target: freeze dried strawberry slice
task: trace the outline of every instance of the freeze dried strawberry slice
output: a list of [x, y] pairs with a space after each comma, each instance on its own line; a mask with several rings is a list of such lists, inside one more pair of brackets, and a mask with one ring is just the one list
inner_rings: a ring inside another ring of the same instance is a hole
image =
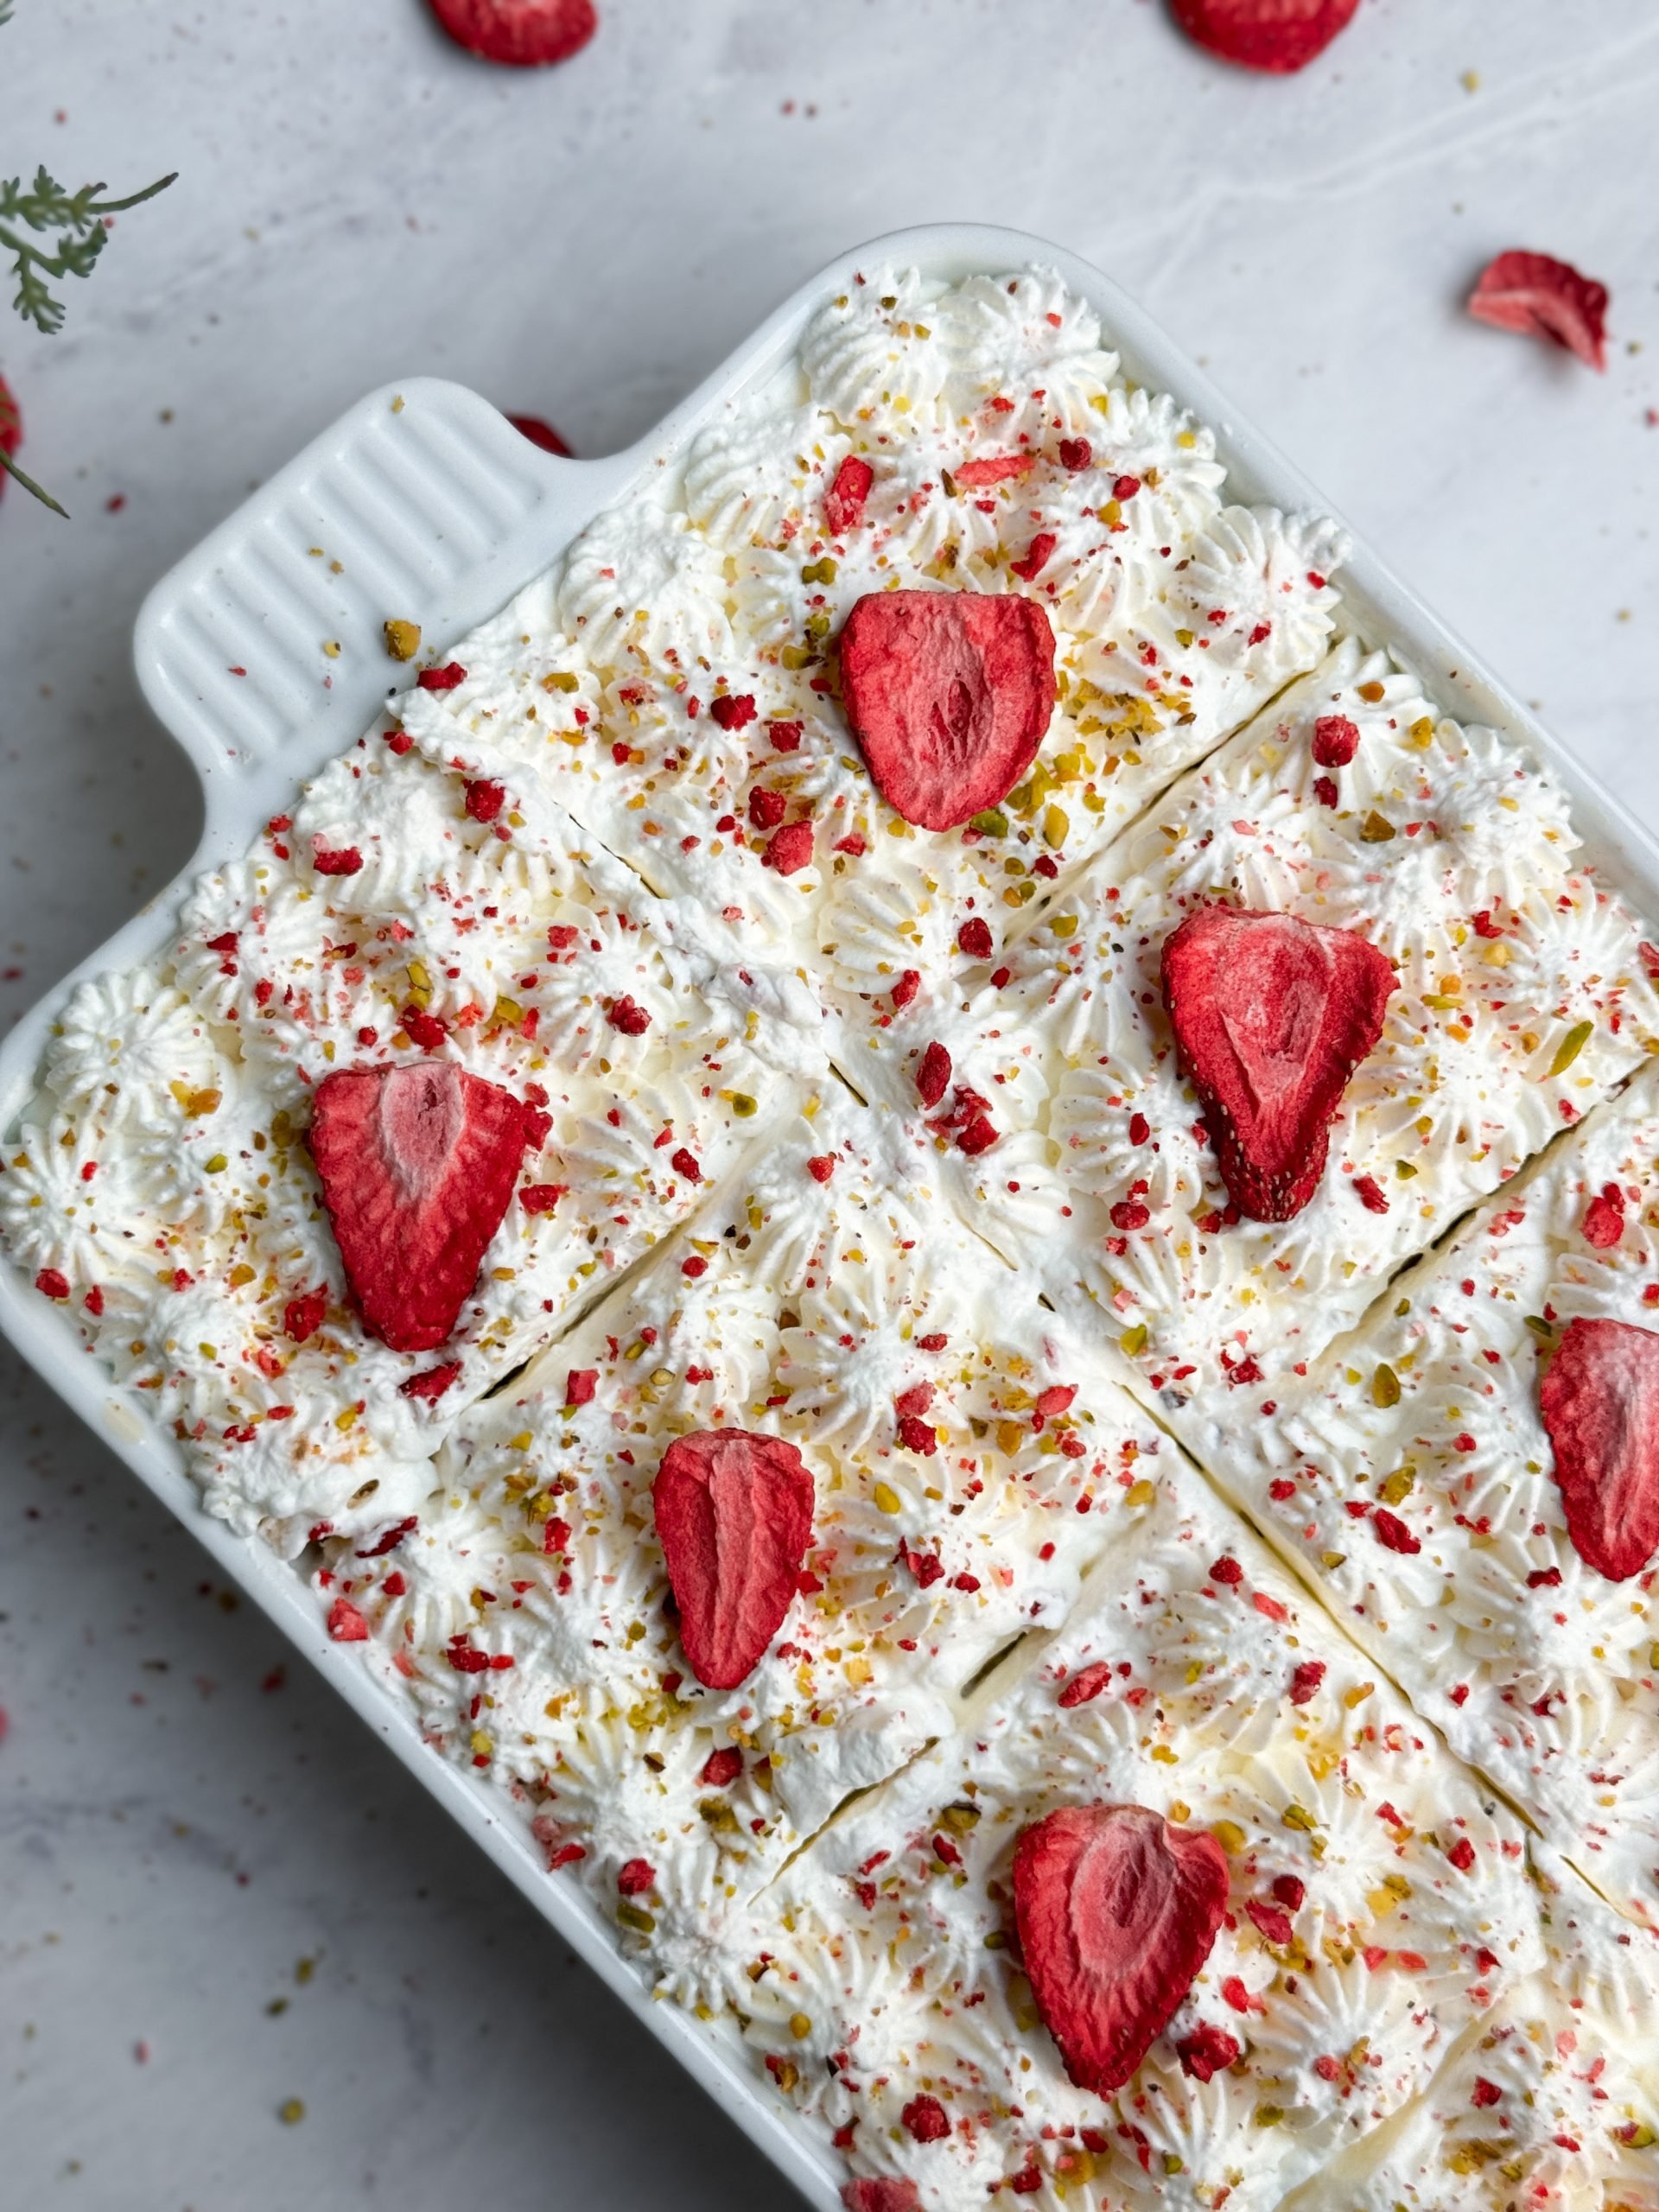
[[479, 57], [511, 66], [528, 67], [557, 63], [570, 58], [592, 39], [599, 23], [593, 0], [429, 0], [437, 22], [454, 41]]
[[789, 1611], [810, 1541], [814, 1506], [813, 1480], [797, 1447], [782, 1439], [734, 1429], [717, 1429], [680, 1437], [670, 1445], [652, 1484], [657, 1528], [680, 1619], [681, 1641], [688, 1664], [698, 1681], [718, 1690], [735, 1688], [752, 1673]]
[[865, 504], [874, 482], [874, 469], [867, 461], [850, 454], [843, 457], [823, 501], [825, 521], [833, 536], [842, 537], [861, 522]]
[[395, 1351], [424, 1351], [448, 1338], [510, 1201], [529, 1132], [531, 1110], [507, 1090], [442, 1061], [332, 1071], [317, 1085], [309, 1142], [346, 1273], [367, 1329]]
[[1348, 26], [1357, 10], [1358, 0], [1172, 0], [1172, 11], [1179, 27], [1198, 44], [1220, 58], [1268, 73], [1292, 73], [1307, 66]]
[[1195, 1084], [1229, 1195], [1243, 1214], [1258, 1221], [1280, 1222], [1294, 1217], [1311, 1199], [1325, 1168], [1331, 1125], [1352, 1073], [1378, 1041], [1395, 978], [1387, 959], [1353, 931], [1308, 924], [1292, 915], [1236, 910], [1217, 905], [1194, 911], [1166, 942], [1161, 957], [1164, 993], [1184, 1069]]
[[571, 449], [558, 431], [543, 418], [528, 415], [510, 415], [507, 419], [514, 429], [533, 444], [558, 457], [573, 457]]
[[1026, 773], [1047, 730], [1057, 697], [1052, 632], [1042, 607], [1018, 594], [992, 596], [967, 591], [899, 591], [868, 594], [855, 603], [841, 635], [842, 692], [849, 717], [880, 793], [906, 821], [934, 830], [948, 830], [999, 804]]
[[1025, 1967], [1043, 2022], [1058, 2046], [1072, 2083], [1096, 2094], [1109, 2095], [1132, 2077], [1154, 2039], [1176, 2012], [1210, 1952], [1226, 1909], [1230, 1877], [1222, 1847], [1208, 1832], [1175, 1829], [1153, 1811], [1133, 1805], [1096, 1804], [1058, 1809], [1022, 1831], [1015, 1847], [1013, 1872], [1016, 1920]]
[[1581, 1559], [1614, 1582], [1626, 1580], [1642, 1571], [1659, 1548], [1659, 1332], [1615, 1320], [1575, 1319], [1568, 1325], [1540, 1389], [1540, 1414], [1551, 1441], [1569, 1535]]
[[840, 2199], [847, 2212], [920, 2212], [921, 2201], [917, 2183], [906, 2176], [858, 2177], [842, 2184]]
[[1499, 255], [1483, 272], [1467, 304], [1471, 315], [1498, 327], [1543, 338], [1561, 346], [1599, 371], [1605, 368], [1605, 315], [1610, 297], [1605, 285], [1586, 278], [1570, 264], [1541, 254], [1512, 250]]

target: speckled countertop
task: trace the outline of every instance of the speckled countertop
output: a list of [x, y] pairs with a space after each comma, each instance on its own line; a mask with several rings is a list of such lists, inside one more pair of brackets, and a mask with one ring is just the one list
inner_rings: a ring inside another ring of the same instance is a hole
[[[601, 39], [569, 67], [526, 78], [468, 62], [432, 31], [419, 0], [294, 0], [258, 9], [19, 0], [1, 39], [6, 173], [35, 163], [127, 190], [170, 166], [183, 173], [166, 199], [125, 219], [57, 340], [0, 322], [0, 362], [25, 407], [29, 462], [75, 513], [67, 526], [10, 490], [0, 515], [0, 1027], [175, 873], [197, 834], [194, 781], [137, 700], [128, 647], [143, 591], [258, 480], [372, 384], [430, 369], [556, 421], [579, 451], [599, 454], [635, 437], [817, 263], [860, 238], [916, 220], [975, 215], [1054, 236], [1116, 275], [1485, 656], [1648, 819], [1659, 822], [1649, 639], [1659, 589], [1659, 195], [1653, 131], [1659, 24], [1651, 0], [1600, 0], [1571, 21], [1555, 0], [1363, 0], [1354, 30], [1305, 78], [1279, 84], [1217, 68], [1179, 42], [1154, 0], [607, 0]], [[340, 1708], [104, 1449], [3, 1350], [0, 1357], [0, 2201], [96, 2212], [280, 2212], [317, 2204], [711, 2208], [784, 2202], [784, 2186], [343, 1708]], [[1513, 244], [1563, 254], [1611, 285], [1614, 340], [1607, 376], [1465, 321], [1459, 301], [1485, 258]]]

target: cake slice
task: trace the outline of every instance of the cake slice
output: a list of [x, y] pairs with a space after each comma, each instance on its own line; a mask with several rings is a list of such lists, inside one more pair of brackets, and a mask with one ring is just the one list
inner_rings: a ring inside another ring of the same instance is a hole
[[1128, 1530], [1096, 1564], [1065, 1627], [1009, 1662], [956, 1734], [846, 1811], [760, 1901], [747, 1955], [731, 1944], [728, 1997], [779, 2088], [833, 2133], [855, 2169], [848, 2204], [967, 2208], [1001, 2190], [1054, 2202], [1264, 2208], [1425, 2090], [1448, 2050], [1541, 1956], [1521, 1823], [1442, 1745], [1177, 1453], [1166, 1453], [1142, 1476]]
[[[1650, 1389], [1659, 1355], [1659, 1075], [1645, 1071], [1436, 1252], [1397, 1281], [1366, 1320], [1301, 1375], [1245, 1384], [1187, 1408], [1185, 1432], [1230, 1493], [1287, 1551], [1332, 1610], [1463, 1756], [1488, 1773], [1599, 1889], [1631, 1915], [1659, 1928], [1659, 1628], [1651, 1598], [1659, 1555]], [[1624, 1554], [1604, 1540], [1610, 1516]]]
[[[985, 1236], [1042, 1273], [1057, 1299], [1077, 1302], [1172, 1411], [1205, 1389], [1267, 1382], [1270, 1397], [1368, 1306], [1389, 1274], [1605, 1096], [1651, 1051], [1659, 1029], [1654, 953], [1637, 918], [1581, 860], [1559, 786], [1512, 742], [1438, 715], [1408, 668], [1351, 642], [1162, 798], [1145, 819], [964, 977], [956, 996], [890, 1040], [880, 1094], [908, 1104], [919, 1139], [940, 1148], [942, 1177]], [[947, 1088], [930, 1101], [927, 1055], [949, 1067]]]
[[84, 982], [66, 1006], [0, 1177], [0, 1238], [42, 1293], [71, 1310], [88, 1344], [172, 1427], [212, 1510], [293, 1554], [320, 1525], [359, 1539], [414, 1514], [431, 1480], [426, 1463], [454, 1414], [526, 1357], [700, 1201], [768, 1113], [794, 1111], [822, 1058], [812, 1002], [737, 962], [717, 932], [655, 900], [546, 797], [528, 768], [499, 781], [425, 758], [394, 724], [330, 766], [243, 857], [201, 878], [187, 900], [169, 951], [143, 968]]
[[917, 1166], [897, 1120], [830, 1101], [764, 1144], [688, 1228], [522, 1376], [464, 1418], [439, 1465], [442, 1487], [406, 1541], [378, 1556], [331, 1541], [320, 1585], [326, 1604], [347, 1603], [390, 1686], [415, 1699], [429, 1742], [516, 1791], [558, 1878], [589, 1883], [652, 1971], [675, 1979], [849, 1793], [880, 1780], [955, 1723], [960, 1695], [989, 1662], [1028, 1630], [1063, 1619], [1086, 1567], [1133, 1529], [1173, 1446], [1116, 1385], [1103, 1378], [1024, 1280], [957, 1224]]

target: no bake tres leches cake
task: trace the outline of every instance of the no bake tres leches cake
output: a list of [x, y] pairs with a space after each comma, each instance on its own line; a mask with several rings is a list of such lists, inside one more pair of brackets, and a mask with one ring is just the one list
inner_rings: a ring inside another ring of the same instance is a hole
[[872, 270], [823, 305], [765, 384], [727, 400], [493, 622], [455, 645], [183, 908], [167, 955], [70, 995], [0, 1168], [8, 1254], [177, 1444], [210, 1509], [300, 1562], [327, 1623], [636, 1965], [846, 2163], [849, 2212], [938, 2212], [1016, 2196], [1051, 2208], [1659, 2207], [1654, 1569], [1659, 1532], [1652, 1051], [1659, 1033], [1650, 931], [1583, 860], [1560, 791], [1522, 746], [1449, 718], [1416, 671], [1346, 620], [1334, 525], [1231, 502], [1210, 429], [1124, 376], [1092, 310], [1033, 269], [951, 283]]

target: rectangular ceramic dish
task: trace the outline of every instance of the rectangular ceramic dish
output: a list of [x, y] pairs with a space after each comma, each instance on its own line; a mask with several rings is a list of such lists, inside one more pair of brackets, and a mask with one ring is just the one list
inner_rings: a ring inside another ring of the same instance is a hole
[[[530, 445], [484, 400], [458, 385], [422, 378], [368, 395], [156, 586], [141, 613], [134, 650], [145, 697], [198, 768], [207, 802], [203, 841], [181, 875], [35, 1007], [0, 1047], [0, 1133], [10, 1131], [27, 1097], [49, 1027], [79, 977], [144, 959], [167, 942], [182, 890], [200, 871], [241, 850], [297, 786], [357, 737], [391, 685], [379, 632], [389, 613], [419, 621], [427, 640], [447, 645], [492, 614], [635, 480], [674, 460], [721, 401], [772, 374], [818, 305], [862, 266], [889, 261], [947, 281], [1044, 261], [1096, 309], [1128, 376], [1170, 393], [1212, 426], [1236, 496], [1293, 509], [1327, 504], [1223, 398], [1109, 277], [1046, 242], [1003, 229], [952, 224], [899, 232], [845, 255], [811, 278], [652, 433], [626, 452], [598, 462], [556, 460]], [[655, 2003], [582, 1892], [549, 1881], [527, 1833], [504, 1822], [491, 1791], [423, 1746], [411, 1711], [386, 1699], [349, 1649], [332, 1643], [300, 1572], [204, 1513], [176, 1451], [136, 1394], [118, 1388], [88, 1359], [68, 1319], [0, 1268], [0, 1325], [38, 1370], [185, 1523], [594, 1968], [817, 2207], [836, 2207], [842, 2161], [757, 2083], [724, 2025], [705, 2026], [673, 2005]], [[1399, 645], [1458, 717], [1495, 726], [1551, 768], [1571, 798], [1589, 858], [1640, 906], [1659, 906], [1659, 845], [1471, 657], [1441, 623], [1361, 544], [1343, 576], [1344, 622], [1370, 643]]]

